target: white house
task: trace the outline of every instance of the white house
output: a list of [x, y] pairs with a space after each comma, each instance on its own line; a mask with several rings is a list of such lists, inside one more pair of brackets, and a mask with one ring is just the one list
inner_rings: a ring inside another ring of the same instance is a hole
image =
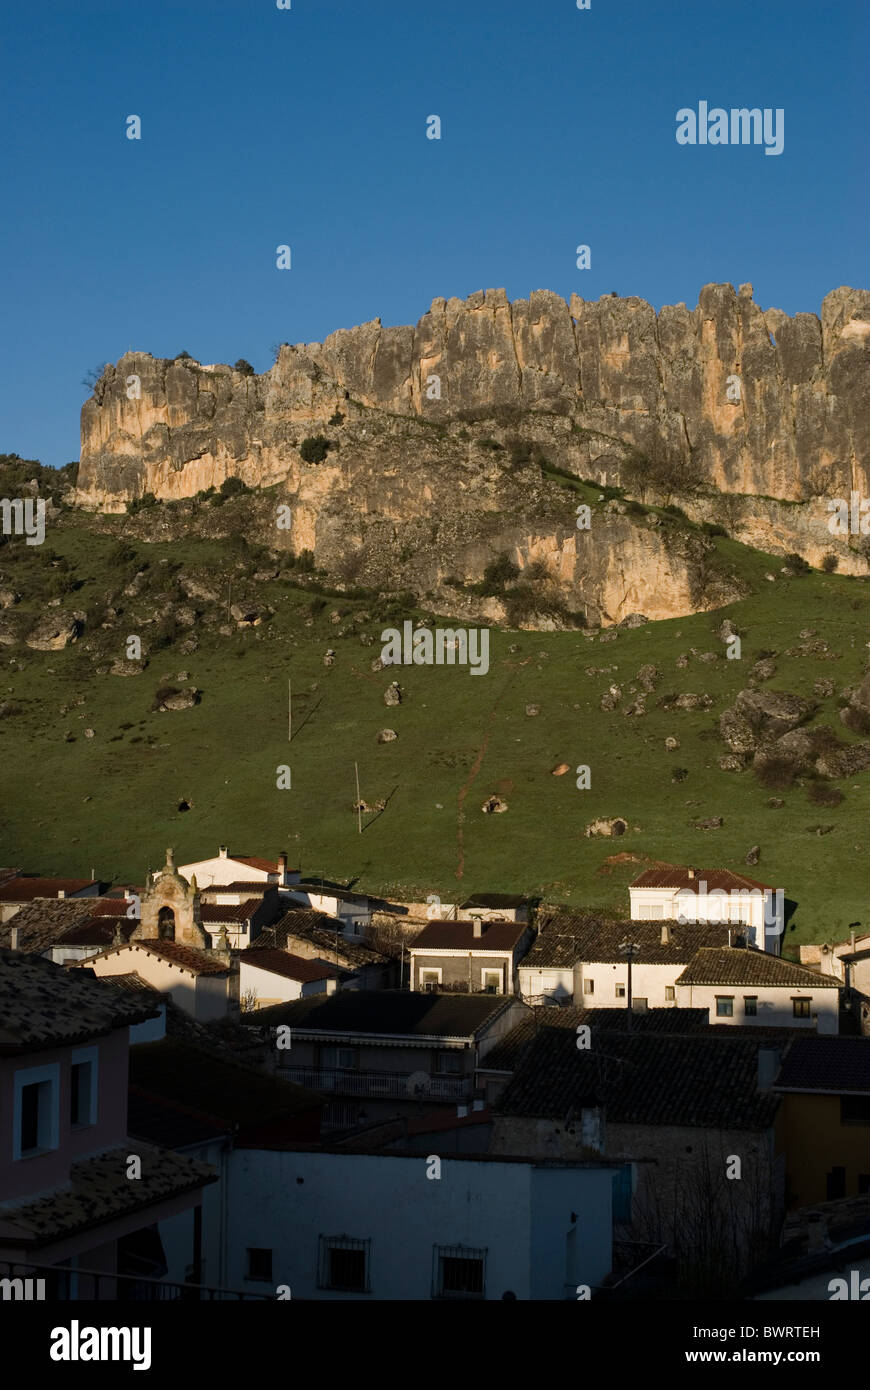
[[716, 923], [636, 922], [568, 909], [544, 910], [539, 915], [538, 938], [518, 966], [520, 995], [529, 1003], [575, 1004], [584, 1008], [615, 1008], [627, 1004], [629, 954], [625, 947], [631, 944], [631, 989], [634, 1008], [677, 1007], [676, 981], [701, 946], [726, 946], [735, 929]]
[[338, 987], [341, 973], [338, 968], [325, 962], [304, 958], [279, 949], [255, 948], [244, 952], [240, 959], [240, 984], [242, 1001], [252, 1001], [255, 1008], [262, 1008], [318, 993], [331, 993]]
[[239, 881], [271, 883], [283, 886], [300, 881], [300, 871], [287, 868], [287, 857], [285, 853], [279, 855], [277, 862], [265, 858], [239, 855], [230, 855], [226, 846], [221, 846], [217, 856], [179, 866], [178, 871], [189, 883], [195, 875], [199, 890], [214, 885], [227, 885]]
[[350, 936], [363, 936], [371, 922], [373, 906], [368, 896], [354, 893], [323, 880], [301, 880], [297, 878], [288, 895], [295, 902], [325, 914], [340, 921], [343, 934]]
[[805, 967], [751, 947], [739, 948], [701, 948], [676, 981], [678, 1007], [684, 1008], [709, 1008], [710, 1024], [802, 1028], [830, 1034], [838, 1034], [841, 982], [832, 976], [824, 976]]
[[612, 1266], [612, 1199], [614, 1166], [602, 1161], [585, 1162], [433, 1156], [420, 1154], [272, 1151], [234, 1153], [228, 1172], [228, 1282], [231, 1287], [274, 1293], [283, 1284], [295, 1299], [396, 1301], [469, 1299], [496, 1301], [511, 1293], [519, 1300], [577, 1300], [577, 1285], [600, 1286]]
[[777, 889], [726, 869], [702, 869], [669, 865], [661, 865], [643, 872], [630, 886], [631, 919], [637, 921], [675, 920], [700, 923], [704, 922], [743, 925], [748, 929], [750, 943], [775, 954], [780, 954], [785, 923], [783, 889]]

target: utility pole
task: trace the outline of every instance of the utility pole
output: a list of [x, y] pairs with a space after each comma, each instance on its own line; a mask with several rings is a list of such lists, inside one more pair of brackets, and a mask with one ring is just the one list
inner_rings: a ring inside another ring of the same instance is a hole
[[355, 762], [356, 791], [358, 822], [358, 833], [361, 833], [361, 806], [359, 780], [358, 767], [358, 763]]
[[292, 740], [292, 680], [288, 678], [288, 742]]
[[619, 952], [627, 961], [628, 968], [627, 983], [627, 1031], [631, 1033], [632, 1027], [632, 962], [640, 952], [640, 945], [626, 939], [619, 946]]

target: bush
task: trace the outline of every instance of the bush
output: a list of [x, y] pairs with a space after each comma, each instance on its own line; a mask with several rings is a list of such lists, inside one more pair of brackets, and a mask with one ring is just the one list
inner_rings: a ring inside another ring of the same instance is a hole
[[107, 561], [112, 568], [125, 569], [138, 560], [137, 552], [127, 541], [120, 539], [110, 549], [107, 556]]
[[240, 358], [235, 362], [234, 367], [235, 370], [248, 376], [256, 375], [255, 370], [251, 364], [245, 359]]
[[458, 432], [457, 437], [461, 440], [466, 441], [470, 439], [470, 434], [468, 430], [463, 426]]
[[302, 459], [305, 463], [316, 464], [322, 462], [326, 457], [328, 452], [332, 445], [323, 435], [305, 437], [301, 443], [299, 452]]
[[312, 550], [303, 550], [297, 558], [295, 568], [302, 573], [312, 573], [315, 568], [315, 559]]
[[505, 447], [498, 441], [490, 437], [486, 437], [478, 441], [478, 447], [490, 451], [501, 451]]
[[182, 351], [176, 355], [175, 360], [194, 360], [191, 356], [187, 351]]
[[728, 532], [725, 527], [718, 523], [704, 522], [702, 525], [702, 529], [705, 535], [710, 538], [719, 537], [728, 538]]
[[224, 498], [248, 492], [250, 490], [244, 482], [236, 476], [229, 476], [220, 484], [220, 493]]
[[141, 497], [132, 499], [127, 504], [127, 511], [128, 515], [134, 515], [141, 511], [156, 505], [158, 500], [153, 492], [144, 492]]
[[793, 571], [796, 576], [803, 576], [810, 573], [811, 567], [803, 557], [796, 553], [790, 553], [785, 558], [786, 565]]
[[839, 563], [839, 557], [831, 551], [823, 557], [822, 568], [825, 573], [832, 573], [837, 570]]
[[800, 769], [800, 763], [785, 755], [774, 755], [764, 760], [757, 770], [757, 776], [760, 783], [770, 789], [787, 789], [792, 787]]
[[686, 512], [680, 507], [678, 505], [668, 503], [662, 510], [669, 515], [684, 520], [688, 520]]
[[343, 422], [345, 417], [341, 412], [335, 411], [328, 421], [330, 426], [340, 426]]
[[492, 561], [485, 567], [482, 583], [480, 587], [482, 594], [493, 596], [502, 593], [506, 585], [516, 580], [519, 574], [519, 569], [503, 551], [497, 558]]
[[809, 800], [815, 805], [827, 807], [833, 807], [839, 805], [844, 799], [844, 793], [839, 789], [820, 782], [813, 782], [808, 791]]

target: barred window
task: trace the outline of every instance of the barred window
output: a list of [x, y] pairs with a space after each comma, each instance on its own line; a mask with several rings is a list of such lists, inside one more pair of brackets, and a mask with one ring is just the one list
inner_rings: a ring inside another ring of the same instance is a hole
[[433, 1250], [433, 1298], [485, 1298], [485, 1277], [486, 1249], [457, 1246], [436, 1246]]
[[359, 1239], [342, 1235], [334, 1237], [320, 1236], [319, 1270], [318, 1285], [320, 1288], [364, 1293], [370, 1292], [370, 1239]]

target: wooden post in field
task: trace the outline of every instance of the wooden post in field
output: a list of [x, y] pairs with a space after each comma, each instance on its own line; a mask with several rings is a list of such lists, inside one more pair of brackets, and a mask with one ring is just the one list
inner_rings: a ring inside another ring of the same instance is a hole
[[355, 761], [356, 790], [358, 821], [358, 833], [361, 833], [361, 806], [358, 767], [358, 763]]

